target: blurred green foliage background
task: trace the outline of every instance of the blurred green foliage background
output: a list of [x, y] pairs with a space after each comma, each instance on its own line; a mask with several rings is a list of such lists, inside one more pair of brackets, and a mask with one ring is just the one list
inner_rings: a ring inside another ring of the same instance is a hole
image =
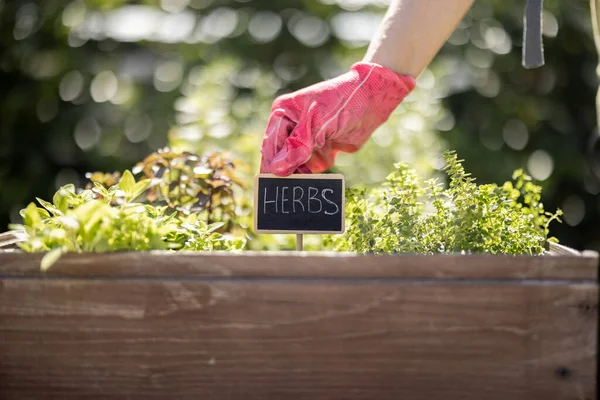
[[[85, 172], [124, 170], [162, 146], [205, 153], [215, 150], [228, 150], [250, 165], [249, 176], [258, 171], [262, 137], [274, 96], [344, 73], [353, 62], [360, 60], [387, 6], [387, 0], [113, 0], [0, 0], [0, 227], [19, 220], [18, 211], [36, 197], [49, 198], [58, 186], [70, 183], [83, 186]], [[600, 249], [600, 145], [595, 106], [597, 54], [594, 45], [588, 0], [546, 0], [543, 19], [546, 65], [533, 71], [521, 67], [522, 16], [525, 0], [478, 0], [428, 69], [418, 78], [418, 86], [360, 153], [339, 156], [335, 170], [346, 175], [349, 186], [380, 184], [396, 161], [404, 161], [423, 175], [436, 175], [444, 148], [456, 150], [478, 182], [505, 182], [515, 169], [522, 167], [542, 184], [546, 209], [563, 208], [564, 224], [554, 224], [552, 232], [562, 243], [580, 249]]]

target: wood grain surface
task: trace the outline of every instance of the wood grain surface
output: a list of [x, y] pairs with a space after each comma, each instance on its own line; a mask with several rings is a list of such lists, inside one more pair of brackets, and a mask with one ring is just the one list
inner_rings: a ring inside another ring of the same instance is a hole
[[[436, 282], [397, 279], [389, 282], [364, 280], [368, 270], [355, 279], [325, 281], [288, 279], [264, 280], [240, 278], [212, 281], [208, 279], [141, 279], [117, 278], [62, 279], [56, 272], [53, 278], [7, 276], [0, 280], [0, 400], [25, 399], [252, 399], [501, 400], [596, 400], [598, 282], [583, 283], [554, 281], [505, 280], [451, 284], [442, 279]], [[179, 258], [159, 257], [160, 268], [148, 262], [146, 269], [157, 272], [167, 268], [167, 261]], [[219, 272], [200, 262], [185, 273]], [[121, 267], [129, 273], [131, 264], [141, 276], [141, 259], [130, 256], [132, 263]], [[301, 276], [297, 258], [285, 264]], [[120, 266], [106, 262], [102, 265], [112, 273]], [[555, 274], [561, 278], [567, 271], [557, 263]], [[16, 263], [7, 268], [2, 261], [3, 272], [18, 270]], [[523, 274], [539, 275], [539, 270], [533, 267]], [[442, 276], [452, 269], [441, 265]], [[304, 266], [318, 271], [316, 262]], [[275, 265], [260, 266], [270, 273]], [[82, 262], [78, 274], [90, 265]], [[464, 277], [469, 272], [454, 266]], [[421, 258], [424, 268], [434, 268]], [[31, 264], [24, 275], [33, 275]], [[73, 258], [64, 265], [76, 265]], [[102, 266], [93, 264], [96, 274]], [[506, 267], [514, 277], [516, 270]]]
[[235, 254], [225, 252], [189, 253], [147, 252], [128, 252], [97, 254], [66, 254], [46, 273], [39, 272], [42, 255], [0, 251], [0, 279], [12, 277], [131, 278], [197, 279], [202, 278], [248, 278], [271, 279], [290, 278], [319, 279], [335, 278], [346, 279], [426, 279], [463, 280], [467, 279], [518, 280], [524, 279], [537, 280], [573, 280], [598, 281], [598, 254], [594, 252], [545, 256], [463, 255], [364, 255], [318, 252], [246, 252]]

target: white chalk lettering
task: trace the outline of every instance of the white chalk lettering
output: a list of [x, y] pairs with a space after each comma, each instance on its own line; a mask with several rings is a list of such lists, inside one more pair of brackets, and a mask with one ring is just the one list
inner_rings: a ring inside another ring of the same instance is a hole
[[339, 208], [337, 204], [336, 204], [330, 200], [325, 196], [326, 192], [331, 192], [331, 194], [333, 194], [333, 190], [331, 189], [323, 189], [322, 193], [322, 197], [326, 200], [325, 201], [331, 204], [335, 207], [335, 211], [333, 212], [325, 211], [325, 214], [328, 215], [334, 215], [338, 213], [339, 212]]
[[[319, 192], [319, 190], [318, 189], [313, 187], [309, 187], [308, 194], [309, 192], [308, 203], [308, 211], [311, 213], [317, 213], [321, 212], [322, 208], [322, 203], [319, 199], [315, 197]], [[316, 211], [311, 210], [311, 203], [315, 201], [319, 203], [319, 209]], [[314, 190], [314, 194], [310, 194], [312, 190]]]
[[275, 211], [277, 214], [278, 210], [278, 206], [277, 204], [278, 198], [278, 190], [276, 190], [276, 193], [275, 200], [267, 200], [267, 189], [266, 187], [264, 192], [263, 207], [265, 215], [267, 212], [267, 204], [270, 203], [275, 203]]
[[337, 215], [341, 213], [342, 209], [340, 204], [336, 204], [335, 199], [335, 189], [327, 188], [323, 189], [311, 186], [307, 187], [303, 187], [299, 185], [289, 186], [288, 185], [282, 186], [275, 185], [264, 188], [263, 205], [263, 213], [287, 214], [294, 213], [308, 212], [312, 214]]
[[[296, 202], [299, 203], [302, 208], [303, 213], [305, 210], [305, 208], [301, 200], [302, 200], [303, 196], [304, 196], [304, 192], [303, 188], [298, 186], [294, 186], [293, 189], [293, 210], [294, 214], [296, 212], [296, 208], [295, 206]], [[301, 194], [299, 198], [296, 197], [296, 191], [298, 188], [301, 192]]]
[[284, 186], [282, 189], [282, 201], [281, 206], [282, 204], [281, 211], [283, 213], [289, 213], [289, 211], [285, 211], [285, 202], [290, 199], [288, 199], [285, 197], [285, 193], [289, 188], [288, 186]]

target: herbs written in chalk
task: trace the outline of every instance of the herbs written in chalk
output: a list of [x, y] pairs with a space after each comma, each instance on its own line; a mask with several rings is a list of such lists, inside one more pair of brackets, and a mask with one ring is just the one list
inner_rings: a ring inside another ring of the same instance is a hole
[[306, 189], [306, 196], [303, 186], [288, 185], [278, 186], [271, 189], [264, 187], [263, 206], [263, 211], [265, 214], [269, 211], [285, 214], [300, 212], [305, 212], [317, 214], [323, 212], [327, 215], [334, 215], [340, 212], [340, 207], [332, 201], [330, 199], [333, 193], [332, 189], [326, 188], [321, 190], [311, 186]]

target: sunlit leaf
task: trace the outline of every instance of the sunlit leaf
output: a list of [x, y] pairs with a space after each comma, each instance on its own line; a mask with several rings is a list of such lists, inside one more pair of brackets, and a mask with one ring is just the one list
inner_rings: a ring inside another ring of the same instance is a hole
[[43, 271], [47, 271], [51, 266], [55, 264], [62, 255], [63, 254], [62, 249], [58, 248], [52, 250], [43, 256], [41, 263], [41, 270]]
[[125, 194], [126, 195], [131, 197], [134, 193], [136, 183], [132, 173], [128, 170], [126, 170], [121, 178], [119, 183], [119, 187]]
[[34, 228], [39, 226], [42, 224], [38, 208], [34, 203], [30, 203], [24, 210], [22, 214], [24, 220], [24, 224]]
[[51, 213], [56, 216], [63, 215], [63, 213], [51, 203], [36, 197], [36, 199], [45, 209]]
[[131, 196], [133, 201], [134, 200], [138, 197], [149, 187], [153, 180], [149, 179], [145, 179], [138, 182], [134, 185], [132, 196]]
[[223, 222], [215, 222], [217, 223], [213, 223], [207, 226], [207, 228], [206, 228], [208, 232], [213, 232], [220, 228], [224, 226], [226, 224]]
[[68, 201], [70, 197], [74, 195], [75, 191], [74, 185], [70, 184], [62, 187], [57, 191], [53, 197], [53, 204], [60, 212], [65, 213], [68, 209], [68, 205], [69, 205]]

